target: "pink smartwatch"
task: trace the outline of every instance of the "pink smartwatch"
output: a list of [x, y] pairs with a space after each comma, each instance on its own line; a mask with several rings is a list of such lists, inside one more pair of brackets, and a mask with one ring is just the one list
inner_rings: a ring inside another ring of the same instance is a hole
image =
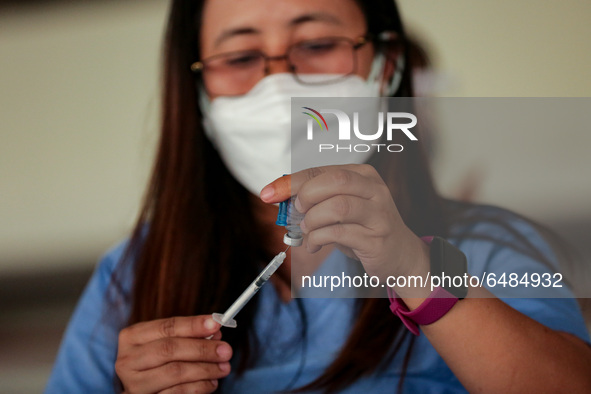
[[[461, 299], [465, 298], [467, 291], [467, 287], [454, 287], [449, 289], [444, 287], [436, 287], [426, 300], [418, 307], [411, 311], [397, 295], [392, 288], [388, 288], [388, 293], [390, 301], [390, 308], [392, 312], [400, 318], [405, 326], [415, 335], [420, 335], [419, 325], [426, 325], [434, 323], [442, 317]], [[431, 275], [435, 276], [446, 275], [458, 275], [463, 276], [467, 271], [467, 263], [465, 255], [459, 250], [442, 238], [441, 237], [421, 237], [424, 242], [431, 245], [430, 252], [430, 257]]]

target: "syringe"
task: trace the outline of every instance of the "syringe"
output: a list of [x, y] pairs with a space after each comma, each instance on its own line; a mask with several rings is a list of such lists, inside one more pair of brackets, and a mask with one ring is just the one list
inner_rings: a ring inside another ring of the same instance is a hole
[[251, 284], [247, 288], [226, 311], [224, 314], [216, 313], [212, 315], [213, 320], [223, 326], [235, 328], [237, 324], [234, 318], [238, 313], [249, 301], [268, 280], [284, 261], [286, 257], [286, 253], [289, 247], [286, 250], [276, 255]]

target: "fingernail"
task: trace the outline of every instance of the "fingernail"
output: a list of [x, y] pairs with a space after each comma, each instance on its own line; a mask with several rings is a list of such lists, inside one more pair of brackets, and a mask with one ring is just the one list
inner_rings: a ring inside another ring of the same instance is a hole
[[274, 188], [272, 185], [266, 185], [262, 190], [260, 194], [261, 199], [263, 200], [267, 200], [273, 197], [274, 193], [275, 193]]
[[218, 385], [218, 380], [210, 380], [211, 384], [215, 387], [219, 386]]
[[302, 221], [300, 223], [300, 229], [303, 230], [301, 231], [305, 233], [307, 232], [306, 223], [305, 225], [305, 221], [303, 218]]
[[219, 356], [225, 358], [230, 356], [232, 352], [231, 348], [227, 345], [223, 344], [217, 347], [216, 351]]
[[212, 330], [215, 329], [217, 324], [213, 319], [209, 318], [207, 319], [206, 319], [204, 323], [204, 327], [208, 330]]
[[301, 203], [299, 199], [299, 197], [296, 197], [294, 204], [294, 205], [297, 210], [297, 211], [302, 212], [303, 212], [302, 209]]
[[218, 365], [221, 371], [225, 372], [229, 372], [230, 370], [230, 363], [226, 362], [224, 363], [219, 363]]

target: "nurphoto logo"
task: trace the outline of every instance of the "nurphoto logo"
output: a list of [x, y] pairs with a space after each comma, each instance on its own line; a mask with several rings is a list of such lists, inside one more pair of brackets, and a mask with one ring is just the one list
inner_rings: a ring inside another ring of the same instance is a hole
[[382, 139], [385, 128], [386, 136], [386, 141], [392, 141], [394, 133], [401, 132], [411, 141], [417, 141], [417, 137], [410, 130], [417, 125], [417, 119], [415, 115], [405, 112], [377, 112], [377, 131], [369, 130], [360, 131], [360, 117], [359, 112], [354, 112], [352, 123], [349, 115], [344, 111], [337, 109], [326, 109], [316, 110], [310, 107], [301, 107], [307, 111], [301, 113], [308, 115], [307, 124], [307, 140], [314, 140], [314, 128], [318, 129], [322, 132], [330, 132], [327, 121], [323, 115], [334, 115], [338, 123], [338, 128], [336, 136], [339, 142], [351, 141], [352, 133], [356, 139], [364, 141], [374, 141], [374, 143], [350, 144], [344, 144], [340, 143], [332, 144], [324, 143], [318, 144], [319, 152], [327, 151], [340, 152], [367, 152], [375, 148], [378, 152], [382, 149], [392, 152], [402, 152], [403, 146], [399, 144], [376, 143]]

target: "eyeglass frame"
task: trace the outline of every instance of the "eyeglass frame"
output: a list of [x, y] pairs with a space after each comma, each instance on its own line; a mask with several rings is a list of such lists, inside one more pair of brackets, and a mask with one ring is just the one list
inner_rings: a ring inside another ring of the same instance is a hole
[[[298, 82], [304, 85], [323, 85], [333, 83], [354, 74], [357, 68], [357, 57], [354, 56], [353, 68], [351, 72], [333, 80], [317, 82], [308, 82], [300, 79], [295, 70], [295, 66], [290, 61], [289, 56], [291, 49], [304, 43], [315, 41], [322, 39], [339, 39], [347, 41], [351, 44], [354, 53], [368, 43], [374, 41], [373, 35], [369, 32], [354, 39], [348, 37], [334, 36], [329, 36], [313, 39], [300, 41], [290, 45], [283, 55], [270, 56], [259, 50], [250, 50], [232, 51], [218, 54], [195, 62], [190, 65], [190, 70], [194, 73], [203, 76], [203, 72], [206, 66], [206, 62], [221, 57], [237, 53], [241, 53], [248, 52], [260, 54], [264, 60], [264, 74], [268, 76], [269, 65], [269, 61], [286, 60], [290, 71]], [[384, 42], [393, 41], [400, 37], [396, 32], [388, 31], [384, 31], [378, 35], [375, 41]]]
[[371, 41], [368, 34], [366, 34], [353, 39], [348, 37], [334, 36], [329, 36], [313, 39], [300, 41], [290, 45], [283, 55], [269, 56], [262, 51], [258, 50], [247, 50], [233, 51], [217, 54], [196, 62], [192, 63], [190, 67], [193, 72], [203, 72], [207, 62], [217, 58], [233, 54], [247, 52], [261, 54], [265, 62], [265, 70], [268, 70], [269, 61], [283, 60], [283, 59], [287, 60], [291, 70], [293, 71], [294, 67], [289, 61], [289, 55], [292, 49], [293, 48], [308, 42], [316, 41], [320, 39], [341, 39], [350, 42], [354, 51], [360, 48], [367, 43]]

